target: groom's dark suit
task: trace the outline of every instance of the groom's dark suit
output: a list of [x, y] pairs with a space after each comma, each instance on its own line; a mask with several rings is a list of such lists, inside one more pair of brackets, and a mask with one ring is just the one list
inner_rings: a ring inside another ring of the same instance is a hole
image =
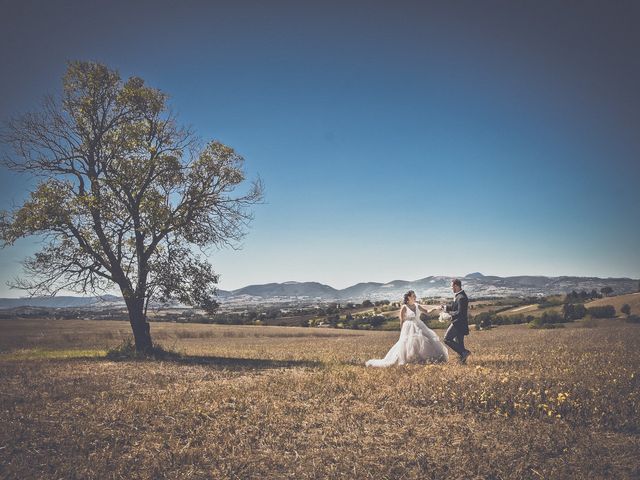
[[446, 312], [450, 314], [452, 318], [452, 322], [447, 331], [444, 338], [444, 342], [461, 356], [466, 350], [464, 346], [464, 336], [469, 334], [468, 319], [468, 298], [463, 289], [455, 295], [454, 300], [450, 305], [446, 306]]

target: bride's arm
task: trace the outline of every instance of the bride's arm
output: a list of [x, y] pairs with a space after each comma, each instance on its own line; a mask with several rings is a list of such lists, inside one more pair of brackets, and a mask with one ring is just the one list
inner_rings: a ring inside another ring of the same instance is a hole
[[404, 321], [404, 316], [406, 308], [406, 305], [403, 305], [401, 308], [399, 316], [400, 318], [400, 325], [401, 327]]
[[423, 306], [419, 304], [417, 304], [418, 308], [423, 312], [425, 313], [429, 313], [440, 308], [437, 306], [432, 307], [434, 308], [428, 308]]

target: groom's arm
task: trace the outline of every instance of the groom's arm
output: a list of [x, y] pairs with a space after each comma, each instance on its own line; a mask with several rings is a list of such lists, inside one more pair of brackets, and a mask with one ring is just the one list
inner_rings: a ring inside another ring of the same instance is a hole
[[457, 317], [459, 313], [459, 304], [458, 302], [454, 302], [448, 306], [446, 312], [452, 317], [452, 321], [454, 321]]
[[429, 313], [430, 313], [438, 308], [437, 306], [430, 308], [428, 306], [424, 306], [419, 304], [416, 304], [417, 306], [420, 310], [421, 311], [428, 314]]
[[444, 307], [443, 310], [448, 313], [449, 313], [454, 310], [453, 309], [455, 304], [454, 302], [450, 302], [452, 303], [444, 304], [443, 307]]

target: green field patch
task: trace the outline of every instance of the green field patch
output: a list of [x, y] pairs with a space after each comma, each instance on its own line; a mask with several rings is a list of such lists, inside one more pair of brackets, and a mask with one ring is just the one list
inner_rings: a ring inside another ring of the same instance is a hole
[[51, 349], [34, 348], [30, 349], [21, 349], [8, 352], [0, 353], [0, 360], [26, 360], [49, 359], [63, 359], [104, 357], [107, 352], [105, 349]]

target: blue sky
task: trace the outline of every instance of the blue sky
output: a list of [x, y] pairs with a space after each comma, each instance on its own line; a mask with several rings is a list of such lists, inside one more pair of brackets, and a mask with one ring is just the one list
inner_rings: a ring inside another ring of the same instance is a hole
[[[640, 188], [640, 110], [639, 7], [632, 2], [584, 2], [560, 6], [555, 2], [329, 2], [130, 2], [54, 2], [2, 2], [0, 57], [2, 64], [0, 120], [36, 108], [42, 95], [59, 91], [66, 60], [97, 60], [119, 70], [123, 77], [137, 75], [168, 93], [181, 120], [205, 138], [218, 139], [244, 155], [250, 177], [260, 174], [266, 186], [265, 204], [255, 207], [255, 219], [240, 250], [211, 251], [211, 260], [221, 277], [220, 288], [231, 289], [254, 283], [314, 280], [340, 288], [362, 281], [409, 280], [435, 274], [463, 275], [475, 271], [499, 275], [536, 274], [640, 277]], [[20, 273], [20, 260], [37, 248], [37, 238], [0, 251], [0, 297], [21, 295], [4, 287], [6, 280]], [[28, 191], [30, 180], [1, 170], [0, 209], [20, 203]]]

